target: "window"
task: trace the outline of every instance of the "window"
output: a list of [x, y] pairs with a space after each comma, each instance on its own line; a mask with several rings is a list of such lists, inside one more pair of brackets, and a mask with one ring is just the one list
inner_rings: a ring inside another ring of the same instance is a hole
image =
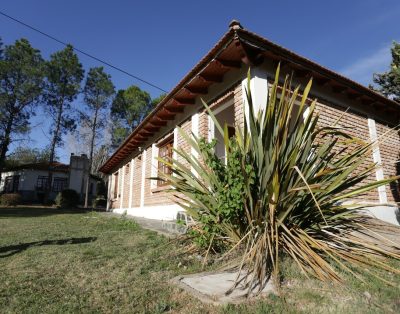
[[19, 180], [20, 176], [19, 175], [16, 175], [12, 176], [7, 176], [5, 179], [4, 188], [4, 192], [9, 193], [13, 193], [18, 192], [19, 184]]
[[58, 192], [62, 191], [67, 188], [67, 182], [68, 182], [67, 178], [65, 178], [55, 177], [53, 181], [53, 190], [54, 192]]
[[[162, 142], [159, 146], [158, 157], [168, 161], [171, 161], [173, 156], [173, 138], [168, 138], [167, 140]], [[167, 174], [171, 174], [172, 172], [170, 167], [161, 162], [158, 162], [158, 172], [160, 173]], [[162, 181], [158, 181], [158, 186], [162, 186], [166, 185], [166, 182]]]
[[44, 191], [45, 190], [48, 183], [48, 176], [38, 176], [36, 186], [36, 190], [40, 191]]
[[12, 178], [14, 177], [10, 176], [7, 176], [5, 179], [4, 188], [4, 192], [11, 192], [12, 188]]
[[[230, 101], [215, 110], [214, 113], [215, 117], [221, 126], [223, 127], [227, 124], [229, 138], [235, 136], [235, 113], [233, 103]], [[215, 148], [215, 153], [221, 160], [225, 160], [226, 154], [226, 149], [223, 136], [218, 130], [214, 123], [210, 126], [213, 128], [212, 133], [213, 137], [215, 138], [217, 142]]]
[[118, 172], [114, 174], [114, 189], [113, 193], [114, 195], [114, 199], [117, 199], [118, 197], [118, 180], [119, 180], [118, 176]]

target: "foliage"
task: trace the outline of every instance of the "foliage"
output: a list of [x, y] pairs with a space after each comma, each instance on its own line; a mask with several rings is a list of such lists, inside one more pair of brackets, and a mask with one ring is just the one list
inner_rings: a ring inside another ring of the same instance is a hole
[[[15, 166], [32, 163], [48, 162], [49, 158], [50, 152], [48, 148], [42, 150], [37, 148], [24, 147], [18, 146], [20, 147], [15, 148], [11, 154], [7, 156], [6, 164], [8, 167]], [[56, 160], [59, 158], [55, 157], [54, 159]]]
[[18, 193], [5, 193], [0, 196], [0, 204], [4, 206], [13, 206], [20, 205], [22, 202], [22, 196]]
[[117, 94], [113, 101], [111, 109], [111, 115], [114, 123], [113, 126], [113, 146], [119, 146], [122, 142], [140, 123], [148, 114], [165, 96], [165, 93], [154, 99], [151, 99], [149, 93], [140, 89], [139, 87], [133, 85], [124, 90], [118, 90]]
[[101, 180], [96, 183], [96, 196], [99, 197], [104, 197], [104, 199], [107, 195], [107, 188], [104, 181]]
[[80, 84], [83, 78], [84, 71], [77, 55], [75, 54], [72, 46], [68, 45], [66, 48], [51, 55], [50, 60], [46, 62], [46, 85], [43, 98], [46, 105], [45, 110], [49, 115], [53, 123], [50, 132], [52, 137], [50, 147], [50, 152], [49, 163], [53, 162], [56, 147], [62, 145], [62, 135], [76, 128], [76, 122], [73, 116], [73, 112], [71, 104], [76, 98], [80, 89]]
[[157, 97], [152, 99], [151, 102], [151, 109], [155, 108], [166, 96], [166, 95], [167, 94], [163, 93]]
[[42, 91], [43, 83], [43, 60], [39, 50], [33, 48], [27, 39], [21, 39], [16, 41], [14, 45], [8, 45], [0, 55], [0, 171], [4, 165], [5, 157], [9, 147], [16, 135], [21, 134], [25, 134], [29, 129], [29, 120], [30, 116], [35, 114], [34, 107], [38, 102]]
[[[243, 206], [243, 189], [245, 182], [245, 178], [243, 174], [240, 160], [241, 154], [240, 149], [234, 139], [229, 140], [230, 157], [226, 163], [215, 155], [214, 150], [216, 143], [216, 139], [209, 143], [203, 138], [199, 138], [199, 149], [201, 150], [205, 163], [217, 177], [220, 183], [216, 188], [215, 193], [215, 202], [208, 202], [208, 196], [198, 195], [199, 199], [210, 207], [215, 216], [207, 215], [199, 215], [199, 221], [203, 227], [200, 229], [196, 228], [190, 229], [190, 233], [194, 238], [194, 242], [203, 248], [207, 248], [212, 240], [214, 241], [213, 246], [213, 250], [220, 250], [225, 247], [224, 242], [220, 240], [218, 236], [224, 233], [220, 223], [232, 225], [236, 229], [241, 230], [240, 234], [245, 231], [245, 227], [243, 219], [245, 213]], [[253, 176], [251, 167], [245, 169], [247, 176]]]
[[55, 201], [57, 207], [62, 208], [75, 208], [79, 204], [80, 198], [79, 200], [79, 195], [75, 190], [69, 189], [65, 189], [57, 194]]
[[86, 183], [85, 203], [85, 207], [88, 207], [89, 187], [90, 182], [89, 178], [89, 174], [92, 173], [93, 157], [95, 146], [95, 140], [100, 135], [102, 130], [104, 130], [107, 121], [107, 117], [106, 113], [111, 101], [111, 98], [114, 93], [114, 86], [111, 80], [111, 76], [104, 72], [103, 67], [96, 67], [90, 69], [86, 79], [84, 90], [84, 99], [87, 111], [81, 113], [81, 120], [86, 124], [87, 124], [90, 130], [89, 157], [89, 171]]
[[379, 85], [378, 91], [386, 96], [394, 99], [395, 101], [400, 102], [400, 43], [394, 41], [391, 49], [392, 59], [389, 71], [379, 74], [374, 74], [373, 80], [375, 84]]
[[98, 197], [100, 196], [96, 197], [97, 198], [93, 200], [93, 202], [92, 207], [95, 208], [103, 207], [104, 209], [107, 205], [107, 201], [105, 197], [103, 196]]
[[[342, 278], [339, 273], [340, 269], [362, 279], [361, 269], [372, 266], [399, 274], [400, 271], [391, 267], [376, 256], [400, 258], [393, 250], [400, 247], [373, 232], [380, 230], [378, 224], [361, 213], [359, 209], [366, 206], [350, 201], [370, 190], [391, 182], [394, 178], [364, 184], [366, 178], [375, 170], [375, 164], [369, 164], [372, 151], [372, 145], [350, 135], [335, 125], [319, 127], [314, 100], [307, 108], [308, 114], [303, 117], [312, 81], [307, 85], [301, 97], [299, 86], [292, 91], [288, 78], [279, 86], [280, 73], [278, 68], [265, 109], [254, 113], [249, 82], [247, 89], [249, 112], [244, 128], [236, 127], [235, 142], [229, 139], [228, 127], [220, 125], [210, 109], [204, 104], [223, 138], [227, 154], [226, 158], [239, 160], [244, 183], [241, 189], [243, 220], [235, 223], [229, 220], [224, 221], [219, 218], [218, 202], [226, 182], [213, 167], [203, 161], [210, 158], [202, 148], [202, 141], [194, 135], [188, 136], [180, 129], [181, 136], [185, 137], [191, 148], [198, 152], [199, 159], [181, 149], [176, 150], [178, 158], [172, 161], [159, 159], [173, 170], [171, 175], [160, 173], [160, 179], [168, 182], [177, 201], [199, 224], [201, 229], [212, 228], [219, 231], [219, 237], [225, 239], [231, 250], [241, 249], [241, 258], [229, 260], [229, 267], [239, 268], [240, 275], [234, 286], [242, 282], [251, 290], [261, 289], [271, 276], [279, 286], [280, 264], [283, 254], [291, 257], [302, 273], [327, 282], [340, 282]], [[239, 151], [230, 148], [236, 141]], [[360, 266], [357, 271], [346, 263]], [[224, 163], [219, 163], [224, 169], [221, 173], [228, 171]], [[208, 216], [205, 226], [202, 216]], [[209, 246], [214, 244], [211, 236]]]
[[4, 51], [3, 47], [3, 43], [1, 37], [0, 38], [0, 60], [4, 59], [3, 58]]

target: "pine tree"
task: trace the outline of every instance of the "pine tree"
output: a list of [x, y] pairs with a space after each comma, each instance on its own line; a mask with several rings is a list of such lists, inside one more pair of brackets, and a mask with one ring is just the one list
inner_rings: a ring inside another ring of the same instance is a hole
[[9, 147], [15, 135], [28, 133], [29, 129], [29, 120], [31, 116], [35, 114], [34, 106], [37, 106], [42, 92], [44, 71], [43, 70], [43, 60], [39, 51], [31, 46], [28, 40], [24, 39], [16, 40], [14, 45], [6, 46], [3, 51], [0, 44], [0, 173], [3, 168]]
[[382, 73], [378, 74], [374, 74], [373, 78], [373, 82], [379, 86], [377, 90], [387, 97], [388, 97], [400, 103], [400, 43], [394, 42], [393, 41], [393, 45], [391, 49], [392, 60], [389, 71]]
[[84, 71], [78, 57], [74, 52], [72, 46], [68, 45], [66, 48], [51, 55], [49, 60], [46, 64], [46, 84], [43, 98], [45, 103], [45, 109], [52, 121], [50, 133], [51, 137], [49, 161], [50, 167], [47, 190], [49, 192], [52, 181], [52, 175], [51, 166], [54, 161], [56, 148], [62, 145], [62, 136], [68, 132], [74, 130], [76, 126], [76, 122], [73, 116], [72, 103], [76, 98], [80, 90], [80, 84], [83, 78]]
[[103, 67], [96, 67], [90, 69], [87, 76], [83, 92], [84, 94], [84, 99], [86, 106], [86, 110], [80, 114], [82, 122], [89, 126], [91, 132], [90, 136], [89, 157], [89, 170], [87, 174], [86, 181], [85, 207], [88, 207], [90, 180], [90, 175], [92, 171], [93, 160], [93, 156], [95, 145], [95, 140], [106, 125], [108, 112], [112, 97], [114, 94], [114, 86], [109, 75], [103, 71]]

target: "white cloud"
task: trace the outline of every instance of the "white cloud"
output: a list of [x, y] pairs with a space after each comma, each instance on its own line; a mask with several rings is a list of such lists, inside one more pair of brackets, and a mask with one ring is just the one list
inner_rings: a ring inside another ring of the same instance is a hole
[[393, 44], [389, 43], [373, 53], [360, 59], [339, 71], [341, 73], [345, 76], [350, 78], [364, 85], [367, 85], [373, 82], [372, 81], [373, 73], [377, 73], [386, 71], [389, 67], [391, 60], [391, 56], [390, 49]]

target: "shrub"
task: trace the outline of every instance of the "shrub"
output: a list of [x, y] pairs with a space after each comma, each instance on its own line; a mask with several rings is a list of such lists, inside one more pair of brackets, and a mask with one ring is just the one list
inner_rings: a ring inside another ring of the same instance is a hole
[[107, 205], [107, 200], [103, 197], [97, 197], [97, 198], [93, 200], [93, 208], [104, 207], [108, 206]]
[[55, 201], [56, 205], [61, 208], [76, 208], [80, 201], [78, 193], [74, 190], [70, 189], [65, 189], [57, 194]]
[[[197, 153], [197, 158], [180, 148], [176, 150], [178, 160], [158, 160], [172, 169], [172, 174], [159, 173], [159, 179], [168, 183], [177, 203], [185, 209], [198, 224], [192, 229], [201, 234], [206, 242], [201, 244], [212, 249], [223, 240], [229, 250], [241, 250], [240, 258], [228, 260], [230, 267], [238, 269], [240, 273], [234, 286], [242, 282], [252, 291], [255, 287], [262, 289], [271, 276], [279, 286], [280, 266], [283, 254], [293, 259], [301, 272], [324, 281], [337, 282], [342, 280], [338, 268], [361, 279], [365, 268], [370, 265], [400, 275], [400, 270], [392, 268], [383, 258], [387, 257], [400, 258], [398, 245], [376, 233], [380, 229], [380, 225], [362, 214], [358, 209], [365, 208], [366, 204], [348, 203], [366, 192], [394, 181], [397, 177], [368, 183], [364, 180], [376, 170], [375, 164], [370, 162], [374, 143], [368, 143], [347, 133], [336, 125], [318, 127], [318, 114], [315, 110], [316, 101], [312, 101], [308, 108], [306, 104], [312, 82], [310, 81], [300, 97], [300, 86], [293, 90], [288, 77], [280, 84], [278, 67], [265, 109], [254, 113], [250, 88], [250, 74], [248, 79], [247, 98], [249, 113], [243, 129], [237, 127], [234, 138], [230, 139], [227, 125], [221, 126], [208, 106], [204, 104], [225, 144], [227, 163], [219, 162], [211, 148], [204, 144], [204, 140], [178, 129], [181, 135]], [[306, 108], [309, 115], [303, 117]], [[371, 229], [368, 238], [364, 234]], [[358, 267], [347, 267], [348, 263]]]
[[106, 198], [107, 194], [107, 189], [105, 184], [103, 180], [96, 182], [96, 194], [97, 198], [102, 198], [100, 197]]
[[0, 204], [4, 206], [14, 206], [18, 205], [22, 203], [22, 196], [18, 193], [7, 193], [0, 196]]

